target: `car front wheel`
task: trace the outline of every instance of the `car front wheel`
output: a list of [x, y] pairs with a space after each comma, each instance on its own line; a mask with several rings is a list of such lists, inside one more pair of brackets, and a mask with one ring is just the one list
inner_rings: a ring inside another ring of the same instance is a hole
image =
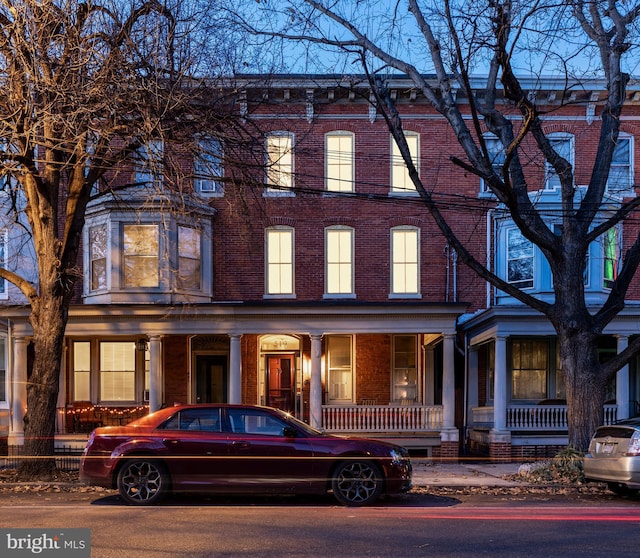
[[351, 461], [343, 461], [336, 468], [332, 477], [332, 488], [334, 496], [340, 503], [349, 506], [362, 506], [372, 503], [379, 498], [383, 487], [383, 477], [379, 466], [374, 463], [364, 460], [355, 460]]
[[163, 465], [153, 460], [141, 458], [128, 460], [118, 473], [117, 484], [120, 496], [130, 505], [150, 505], [158, 503], [166, 496], [169, 489], [169, 478]]
[[611, 482], [608, 485], [609, 490], [619, 496], [632, 496], [636, 495], [639, 491], [635, 489], [630, 488], [624, 484]]

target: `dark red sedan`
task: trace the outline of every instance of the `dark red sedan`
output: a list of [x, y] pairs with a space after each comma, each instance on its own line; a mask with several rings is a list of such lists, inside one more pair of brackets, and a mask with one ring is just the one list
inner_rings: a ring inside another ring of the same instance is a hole
[[146, 505], [157, 503], [170, 492], [267, 493], [320, 494], [331, 490], [337, 500], [346, 505], [355, 506], [370, 504], [383, 494], [401, 493], [410, 490], [412, 469], [407, 449], [394, 445], [373, 440], [327, 435], [283, 412], [269, 407], [237, 405], [190, 405], [166, 408], [121, 427], [105, 427], [94, 430], [90, 436], [81, 460], [80, 477], [84, 483], [119, 489], [120, 496], [129, 504]]

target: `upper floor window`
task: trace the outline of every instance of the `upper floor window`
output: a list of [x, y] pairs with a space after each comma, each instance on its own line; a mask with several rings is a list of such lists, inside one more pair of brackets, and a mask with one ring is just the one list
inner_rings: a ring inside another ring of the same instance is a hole
[[603, 279], [605, 288], [611, 288], [618, 276], [618, 271], [620, 259], [619, 232], [617, 228], [611, 228], [604, 234], [604, 274]]
[[626, 191], [631, 189], [633, 172], [632, 164], [633, 158], [633, 145], [632, 136], [627, 136], [621, 134], [614, 149], [607, 185], [607, 190], [615, 192]]
[[512, 284], [520, 288], [528, 288], [533, 287], [534, 281], [534, 248], [532, 242], [525, 238], [519, 229], [513, 228], [507, 231], [507, 281]]
[[[116, 192], [112, 195], [91, 199], [87, 208], [87, 218], [83, 233], [83, 267], [85, 271], [83, 294], [85, 303], [105, 304], [120, 303], [140, 303], [145, 304], [187, 302], [211, 302], [213, 294], [212, 221], [215, 210], [198, 198], [183, 193], [179, 198], [166, 191], [150, 197], [145, 188], [133, 187]], [[189, 203], [188, 217], [172, 210], [185, 202]], [[138, 220], [137, 215], [144, 215], [144, 220]]]
[[216, 138], [205, 136], [198, 139], [198, 150], [194, 160], [194, 188], [197, 193], [208, 195], [218, 194], [223, 194], [223, 186], [222, 179], [224, 175], [223, 168], [223, 146], [221, 141]]
[[[492, 134], [486, 134], [484, 139], [490, 161], [494, 171], [498, 176], [503, 177], [503, 168], [506, 162], [506, 153], [504, 147], [498, 137]], [[491, 192], [486, 183], [485, 180], [481, 179], [481, 193], [489, 194]]]
[[[564, 133], [554, 133], [549, 135], [549, 139], [552, 147], [560, 156], [567, 160], [572, 167], [574, 166], [574, 139], [572, 135]], [[561, 184], [560, 177], [552, 166], [547, 161], [545, 164], [545, 189], [554, 189], [560, 187]]]
[[[391, 159], [391, 193], [416, 193], [416, 188], [409, 175], [409, 171], [401, 154], [398, 145], [392, 136], [391, 143], [391, 150], [392, 154]], [[419, 136], [417, 133], [405, 132], [405, 137], [413, 163], [419, 173]]]
[[123, 271], [123, 283], [126, 288], [137, 287], [157, 287], [159, 283], [159, 225], [124, 224], [123, 229], [123, 244], [122, 249]]
[[354, 192], [354, 138], [353, 134], [346, 132], [330, 132], [325, 137], [326, 177], [326, 188], [329, 191], [344, 192]]
[[90, 271], [90, 280], [91, 290], [94, 291], [107, 288], [107, 252], [109, 244], [107, 234], [107, 227], [105, 223], [99, 225], [90, 227], [89, 232], [89, 249]]
[[293, 276], [294, 231], [290, 228], [275, 228], [266, 230], [266, 295], [290, 295], [294, 293], [293, 286], [294, 285]]
[[398, 227], [391, 230], [392, 271], [391, 282], [391, 290], [392, 294], [419, 294], [419, 232], [417, 228], [403, 227]]
[[158, 139], [153, 139], [148, 141], [134, 152], [134, 182], [137, 184], [148, 184], [158, 185], [163, 182], [164, 166], [164, 144], [162, 140]]
[[354, 290], [353, 268], [354, 260], [353, 253], [354, 233], [353, 229], [346, 227], [332, 227], [326, 229], [325, 234], [326, 281], [326, 295], [332, 296], [341, 295], [354, 295]]
[[267, 184], [267, 192], [271, 194], [283, 194], [294, 187], [293, 134], [282, 132], [272, 133], [267, 136], [267, 162], [266, 176]]
[[201, 232], [196, 228], [178, 225], [178, 276], [177, 281], [180, 288], [186, 289], [199, 290], [201, 286]]

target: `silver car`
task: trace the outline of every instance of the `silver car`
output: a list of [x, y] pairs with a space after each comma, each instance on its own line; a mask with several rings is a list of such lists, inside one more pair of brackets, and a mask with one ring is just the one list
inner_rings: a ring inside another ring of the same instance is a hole
[[640, 489], [640, 416], [609, 426], [602, 426], [597, 429], [591, 440], [589, 450], [584, 459], [584, 473], [587, 480], [603, 482], [607, 483], [610, 490], [617, 494], [626, 495], [637, 493]]

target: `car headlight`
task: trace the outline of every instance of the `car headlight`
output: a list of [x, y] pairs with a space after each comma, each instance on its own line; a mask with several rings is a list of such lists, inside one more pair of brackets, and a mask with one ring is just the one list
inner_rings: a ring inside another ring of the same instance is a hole
[[406, 452], [399, 449], [392, 449], [390, 452], [391, 460], [392, 458], [392, 463], [396, 464], [400, 464], [406, 461], [407, 459], [407, 454]]

